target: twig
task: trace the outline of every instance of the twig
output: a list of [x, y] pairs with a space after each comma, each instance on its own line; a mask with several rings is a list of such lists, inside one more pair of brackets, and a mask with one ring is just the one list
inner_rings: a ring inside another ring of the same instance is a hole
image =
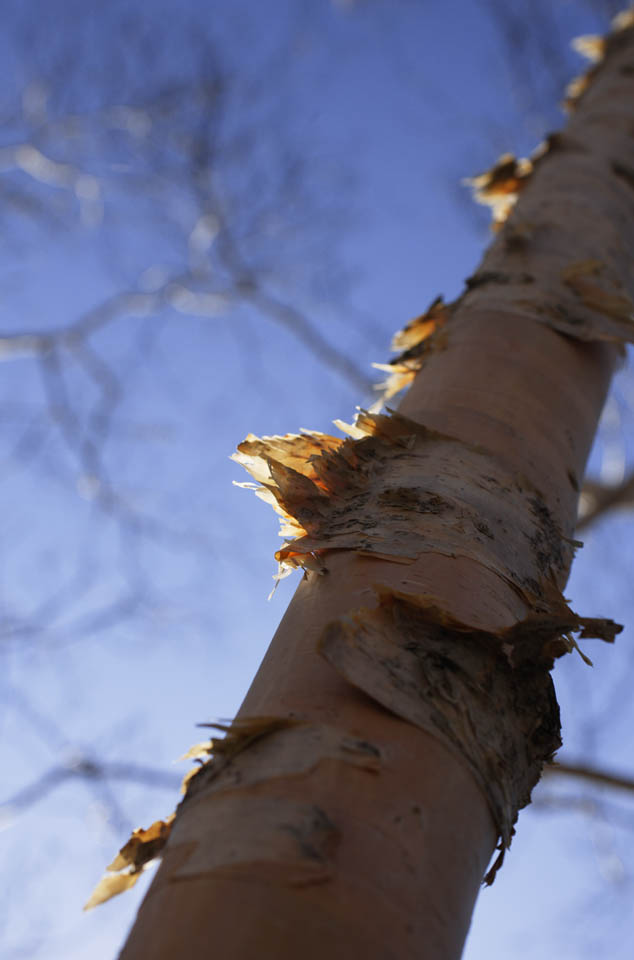
[[581, 511], [576, 530], [580, 532], [586, 529], [611, 509], [624, 509], [634, 507], [634, 472], [631, 472], [621, 484], [614, 486], [601, 484], [597, 482], [586, 482], [583, 488], [580, 501]]
[[573, 764], [566, 762], [554, 762], [544, 767], [544, 773], [548, 775], [556, 774], [564, 776], [581, 778], [590, 782], [613, 788], [634, 791], [634, 778], [612, 773], [582, 764]]

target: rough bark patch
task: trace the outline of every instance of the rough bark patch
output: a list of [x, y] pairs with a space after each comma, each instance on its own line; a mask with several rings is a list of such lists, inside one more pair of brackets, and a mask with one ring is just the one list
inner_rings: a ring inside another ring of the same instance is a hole
[[430, 598], [408, 596], [386, 591], [379, 595], [379, 606], [372, 610], [363, 609], [330, 624], [321, 636], [319, 652], [344, 678], [393, 713], [437, 737], [466, 762], [486, 796], [499, 834], [501, 854], [484, 881], [491, 883], [510, 843], [519, 809], [529, 803], [532, 788], [539, 780], [544, 763], [550, 760], [561, 743], [558, 705], [549, 671], [555, 658], [571, 648], [561, 634], [574, 630], [610, 641], [620, 628], [610, 621], [587, 621], [577, 617], [561, 600], [560, 608], [549, 615], [535, 615], [496, 636], [466, 625], [434, 605]]
[[[540, 257], [536, 254], [530, 262], [531, 274], [539, 273], [543, 282], [533, 288], [520, 277], [488, 270], [484, 276], [488, 278], [470, 289], [463, 298], [472, 308], [505, 314], [510, 322], [538, 322], [575, 339], [585, 341], [634, 342], [634, 303], [623, 289], [617, 274], [599, 260], [591, 259], [569, 263], [557, 275], [545, 256]], [[496, 258], [491, 252], [489, 259], [492, 264]]]

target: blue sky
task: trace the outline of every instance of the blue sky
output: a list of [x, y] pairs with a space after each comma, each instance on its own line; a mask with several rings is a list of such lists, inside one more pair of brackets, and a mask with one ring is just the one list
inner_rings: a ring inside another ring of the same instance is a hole
[[[3, 461], [2, 708], [3, 793], [10, 798], [48, 772], [85, 760], [146, 765], [177, 777], [185, 770], [173, 761], [200, 736], [194, 724], [234, 714], [295, 586], [286, 580], [268, 603], [278, 527], [273, 513], [231, 482], [246, 479], [228, 458], [245, 434], [324, 430], [371, 399], [372, 361], [386, 361], [391, 334], [439, 295], [456, 296], [488, 241], [488, 214], [472, 207], [460, 179], [486, 168], [504, 149], [524, 154], [562, 120], [554, 91], [580, 64], [566, 49], [567, 38], [605, 28], [595, 4], [576, 2], [495, 5], [462, 0], [270, 1], [155, 3], [32, 2], [4, 4], [1, 175], [3, 179], [0, 336], [56, 333], [106, 308], [109, 318], [82, 341], [56, 339], [48, 352], [27, 341], [0, 366], [0, 455]], [[629, 956], [634, 845], [632, 802], [554, 781], [541, 788], [542, 804], [522, 815], [517, 836], [498, 881], [480, 897], [465, 959]], [[178, 791], [124, 781], [71, 779], [34, 802], [3, 811], [0, 857], [9, 887], [1, 912], [3, 957], [113, 958], [147, 884], [85, 916], [80, 907], [131, 827], [147, 824], [172, 810]], [[595, 668], [569, 657], [556, 668], [568, 756], [627, 773], [631, 771], [630, 636], [627, 628], [614, 649], [591, 649]], [[630, 621], [631, 519], [616, 515], [589, 532], [567, 592], [580, 613]], [[591, 469], [617, 480], [631, 459], [632, 382], [627, 366], [617, 378]], [[255, 276], [257, 291], [238, 284]]]

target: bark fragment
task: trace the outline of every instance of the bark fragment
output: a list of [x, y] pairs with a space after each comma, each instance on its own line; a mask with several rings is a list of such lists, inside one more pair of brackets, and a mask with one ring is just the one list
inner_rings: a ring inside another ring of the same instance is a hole
[[[338, 424], [351, 435], [337, 442], [333, 437], [318, 438], [313, 452], [302, 465], [293, 448], [293, 437], [250, 439], [241, 444], [236, 459], [257, 478], [283, 518], [282, 535], [293, 535], [275, 555], [285, 573], [294, 567], [326, 571], [328, 551], [344, 549], [409, 564], [425, 553], [438, 553], [453, 557], [467, 557], [495, 572], [534, 604], [548, 595], [548, 584], [557, 581], [569, 567], [574, 544], [563, 539], [538, 491], [482, 448], [434, 431], [399, 414], [379, 415], [360, 412], [353, 426]], [[300, 447], [306, 452], [308, 437], [300, 437]], [[509, 530], [520, 530], [520, 536], [509, 537]]]
[[593, 63], [588, 69], [581, 74], [573, 78], [566, 86], [564, 99], [562, 103], [562, 107], [566, 112], [570, 113], [577, 108], [579, 102], [596, 78], [599, 71], [599, 63]]
[[[344, 763], [377, 775], [382, 759], [379, 746], [326, 724], [307, 724], [294, 717], [236, 717], [232, 724], [200, 724], [225, 732], [225, 736], [194, 745], [181, 759], [207, 757], [207, 762], [192, 769], [183, 781], [184, 805], [199, 805], [200, 813], [188, 817], [185, 829], [177, 819], [178, 811], [144, 829], [136, 829], [110, 865], [85, 906], [89, 909], [132, 887], [149, 863], [162, 856], [167, 839], [171, 837], [170, 847], [192, 843], [192, 854], [174, 876], [181, 878], [216, 870], [248, 870], [295, 885], [327, 881], [333, 872], [329, 857], [337, 842], [337, 830], [319, 807], [293, 804], [281, 797], [260, 796], [253, 788], [268, 787], [277, 780], [305, 776], [326, 760]], [[213, 828], [213, 843], [207, 836]], [[251, 788], [246, 797], [240, 792]]]
[[388, 377], [375, 387], [380, 393], [380, 399], [371, 407], [372, 411], [378, 411], [385, 403], [412, 383], [416, 375], [422, 368], [426, 356], [433, 350], [442, 349], [446, 342], [441, 332], [450, 317], [450, 306], [444, 303], [443, 298], [439, 295], [425, 312], [411, 321], [393, 336], [391, 347], [392, 351], [399, 351], [399, 355], [386, 364], [374, 363], [374, 368], [389, 373]]
[[573, 49], [593, 63], [600, 62], [605, 55], [606, 47], [606, 41], [605, 37], [598, 35], [583, 35], [573, 39], [571, 45]]
[[484, 881], [490, 885], [510, 843], [519, 810], [530, 802], [531, 790], [540, 778], [544, 763], [549, 762], [561, 744], [559, 711], [550, 674], [554, 659], [571, 649], [565, 635], [573, 630], [610, 641], [621, 628], [609, 621], [585, 621], [572, 612], [561, 599], [558, 611], [533, 615], [511, 628], [494, 635], [461, 622], [433, 604], [434, 599], [381, 590], [377, 609], [361, 609], [328, 625], [320, 640], [320, 654], [347, 680], [399, 717], [433, 734], [465, 760], [487, 798], [498, 831], [501, 854]]
[[609, 53], [620, 46], [620, 34], [634, 26], [634, 8], [630, 7], [620, 12], [612, 19], [610, 31], [604, 36], [591, 35], [581, 36], [574, 39], [571, 44], [574, 50], [589, 60], [591, 65], [585, 72], [575, 78], [566, 86], [565, 97], [562, 106], [568, 113], [576, 109], [581, 99], [596, 79], [603, 63]]
[[156, 821], [147, 829], [141, 828], [135, 829], [130, 838], [107, 868], [107, 872], [96, 887], [84, 908], [88, 910], [131, 888], [137, 881], [139, 876], [153, 860], [160, 856], [170, 834], [175, 813], [163, 820]]
[[527, 158], [516, 158], [512, 153], [506, 153], [501, 156], [490, 170], [463, 181], [467, 185], [473, 188], [474, 198], [477, 202], [490, 207], [492, 212], [493, 219], [492, 228], [497, 231], [506, 220], [516, 202], [519, 195], [533, 171], [533, 162]]

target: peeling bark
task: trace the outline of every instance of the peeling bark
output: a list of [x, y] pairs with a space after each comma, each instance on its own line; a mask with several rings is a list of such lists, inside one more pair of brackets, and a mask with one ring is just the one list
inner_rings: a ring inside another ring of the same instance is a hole
[[[585, 42], [598, 63], [574, 92], [575, 112], [565, 133], [554, 136], [527, 162], [507, 156], [473, 184], [496, 211], [497, 237], [460, 300], [448, 306], [438, 299], [397, 337], [386, 394], [411, 384], [397, 414], [362, 413], [343, 439], [317, 433], [245, 439], [236, 457], [254, 476], [253, 489], [281, 515], [283, 544], [275, 555], [283, 571], [302, 567], [304, 577], [227, 738], [197, 747], [208, 760], [189, 781], [158, 873], [121, 957], [172, 960], [177, 956], [335, 960], [357, 954], [376, 960], [454, 960], [459, 957], [480, 881], [491, 882], [511, 839], [518, 813], [560, 742], [558, 709], [550, 675], [554, 659], [578, 647], [573, 635], [612, 641], [620, 628], [609, 620], [579, 617], [561, 595], [572, 562], [578, 491], [604, 398], [624, 342], [632, 342], [634, 199], [627, 164], [634, 128], [634, 17], [628, 13], [604, 42]], [[486, 870], [497, 845], [499, 858]]]
[[484, 880], [491, 885], [511, 842], [518, 811], [530, 801], [531, 792], [541, 775], [544, 763], [550, 761], [561, 744], [558, 706], [550, 676], [553, 658], [571, 649], [563, 640], [564, 633], [577, 629], [610, 642], [621, 628], [610, 621], [582, 621], [568, 610], [568, 615], [534, 615], [497, 635], [474, 629], [436, 608], [426, 599], [390, 591], [382, 594], [377, 610], [361, 610], [328, 625], [320, 641], [320, 653], [346, 679], [395, 714], [433, 734], [466, 761], [488, 801], [498, 833], [500, 854]]

